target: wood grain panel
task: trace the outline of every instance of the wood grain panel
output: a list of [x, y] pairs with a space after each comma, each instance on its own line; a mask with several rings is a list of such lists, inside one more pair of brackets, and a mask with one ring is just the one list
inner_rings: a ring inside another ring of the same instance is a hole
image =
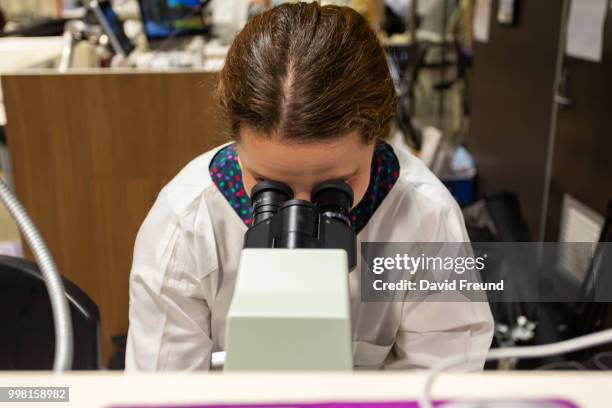
[[161, 188], [190, 160], [224, 141], [214, 110], [213, 95], [214, 75], [209, 73], [186, 72], [161, 73], [32, 74], [3, 76], [2, 81], [7, 113], [7, 140], [13, 161], [16, 192], [48, 243], [61, 272], [88, 293], [99, 306], [102, 320], [104, 362], [111, 352], [110, 339], [112, 335], [126, 332], [128, 327], [128, 279], [136, 233]]

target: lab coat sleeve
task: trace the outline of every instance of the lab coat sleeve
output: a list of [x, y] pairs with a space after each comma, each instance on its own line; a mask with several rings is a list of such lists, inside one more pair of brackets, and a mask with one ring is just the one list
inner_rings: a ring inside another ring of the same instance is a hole
[[[422, 301], [407, 301], [402, 304], [402, 315], [392, 354], [394, 358], [385, 368], [405, 368], [428, 369], [447, 358], [468, 353], [478, 354], [481, 358], [456, 368], [462, 371], [479, 371], [483, 369], [486, 354], [491, 344], [493, 333], [493, 320], [488, 302], [441, 302], [434, 299], [426, 299]], [[469, 241], [461, 212], [454, 202], [439, 210], [439, 215], [430, 219], [435, 232], [431, 240], [435, 242], [464, 242]]]
[[210, 327], [210, 310], [205, 297], [207, 277], [202, 274], [203, 268], [198, 265], [188, 240], [189, 232], [184, 229], [184, 216], [175, 213], [169, 204], [166, 195], [162, 192], [140, 229], [136, 240], [130, 282], [129, 328], [126, 353], [126, 371], [191, 370], [204, 370], [209, 369], [212, 346]]

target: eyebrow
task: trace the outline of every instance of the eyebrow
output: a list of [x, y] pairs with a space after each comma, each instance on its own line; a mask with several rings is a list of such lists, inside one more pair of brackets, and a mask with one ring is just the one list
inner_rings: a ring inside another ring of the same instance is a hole
[[[358, 173], [359, 173], [360, 169], [358, 168], [350, 173], [333, 178], [336, 180], [340, 180], [349, 179], [356, 175]], [[274, 180], [271, 178], [269, 178], [262, 175], [252, 170], [249, 170], [251, 174], [254, 178], [268, 180]]]
[[360, 172], [361, 169], [358, 168], [350, 173], [341, 176], [336, 179], [349, 179], [353, 177]]
[[262, 175], [254, 171], [250, 170], [249, 170], [251, 174], [254, 178], [261, 179], [267, 179], [267, 177], [265, 177]]

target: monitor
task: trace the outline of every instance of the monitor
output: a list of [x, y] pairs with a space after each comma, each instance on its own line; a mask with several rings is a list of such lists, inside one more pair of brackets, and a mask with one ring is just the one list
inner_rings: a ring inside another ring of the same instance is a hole
[[139, 4], [142, 18], [143, 25], [146, 36], [149, 41], [188, 35], [195, 35], [204, 33], [204, 23], [202, 17], [202, 8], [200, 0], [139, 0]]
[[112, 7], [110, 1], [106, 0], [94, 0], [89, 3], [90, 8], [94, 13], [108, 36], [112, 47], [115, 53], [123, 55], [125, 57], [129, 55], [134, 48], [134, 46], [125, 33], [121, 22]]

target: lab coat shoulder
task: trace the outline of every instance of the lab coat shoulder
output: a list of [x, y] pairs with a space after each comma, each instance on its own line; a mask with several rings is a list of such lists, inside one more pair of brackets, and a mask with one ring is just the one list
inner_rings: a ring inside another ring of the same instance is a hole
[[[208, 164], [217, 149], [196, 158], [162, 189], [141, 227], [136, 238], [130, 281], [129, 333], [126, 354], [126, 370], [176, 370], [208, 368], [212, 345], [209, 320], [211, 303], [217, 283], [213, 273], [217, 268], [216, 250], [212, 224], [205, 196], [208, 189], [214, 188], [208, 173]], [[191, 352], [191, 347], [201, 351], [195, 358]]]
[[[406, 228], [400, 228], [402, 235], [393, 237], [396, 241], [407, 242], [465, 242], [469, 241], [465, 228], [463, 217], [459, 206], [448, 190], [442, 183], [425, 165], [421, 160], [403, 149], [394, 149], [400, 163], [400, 175], [390, 195], [389, 203], [383, 203], [385, 215], [383, 223], [406, 224]], [[384, 232], [390, 229], [384, 227]]]
[[[207, 190], [215, 188], [209, 175], [208, 166], [217, 148], [194, 159], [177, 174], [161, 191], [141, 227], [136, 239], [132, 275], [147, 272], [146, 263], [152, 263], [157, 267], [151, 272], [159, 274], [170, 262], [181, 264], [174, 268], [189, 271], [192, 278], [199, 281], [218, 267], [215, 253], [212, 223], [206, 199]], [[158, 281], [163, 276], [148, 276], [150, 282]]]
[[[484, 364], [484, 356], [490, 345], [493, 334], [493, 320], [488, 302], [452, 302], [438, 301], [433, 298], [420, 301], [405, 302], [402, 306], [402, 317], [395, 344], [393, 356], [386, 364], [386, 368], [428, 368], [451, 356], [470, 353], [477, 353], [483, 357], [466, 365], [462, 369], [469, 371], [480, 371]], [[395, 211], [401, 223], [405, 223], [400, 230], [406, 230], [407, 238], [396, 240], [406, 242], [469, 242], [461, 210], [447, 189], [422, 161], [409, 153], [400, 150], [395, 152], [400, 162], [401, 170], [396, 186], [396, 202], [390, 211]]]

